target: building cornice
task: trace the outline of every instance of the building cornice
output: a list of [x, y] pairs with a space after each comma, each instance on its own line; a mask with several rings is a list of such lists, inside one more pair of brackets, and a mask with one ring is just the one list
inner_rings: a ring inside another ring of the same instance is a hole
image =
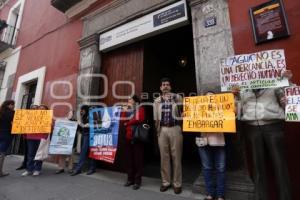
[[79, 40], [78, 39], [78, 43], [80, 47], [80, 49], [83, 49], [94, 45], [98, 46], [99, 44], [99, 35], [97, 34], [93, 34], [91, 35], [86, 37]]

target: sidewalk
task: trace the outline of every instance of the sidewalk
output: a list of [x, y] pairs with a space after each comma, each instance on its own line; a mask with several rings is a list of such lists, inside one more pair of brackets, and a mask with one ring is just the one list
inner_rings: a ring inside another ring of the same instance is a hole
[[10, 172], [9, 176], [0, 179], [0, 200], [92, 200], [96, 199], [107, 200], [157, 200], [161, 199], [168, 200], [203, 199], [202, 195], [191, 193], [191, 186], [184, 185], [182, 194], [178, 195], [174, 194], [173, 189], [163, 193], [159, 192], [160, 180], [158, 179], [143, 177], [143, 183], [141, 189], [135, 191], [130, 188], [123, 187], [123, 184], [126, 179], [126, 175], [121, 173], [98, 169], [97, 173], [90, 176], [83, 174], [73, 177], [66, 173], [58, 175], [53, 174], [57, 168], [53, 163], [44, 163], [42, 173], [39, 177], [21, 177], [20, 175], [23, 171], [16, 171], [15, 168], [21, 165], [22, 157], [13, 155], [6, 157], [4, 168], [5, 172]]

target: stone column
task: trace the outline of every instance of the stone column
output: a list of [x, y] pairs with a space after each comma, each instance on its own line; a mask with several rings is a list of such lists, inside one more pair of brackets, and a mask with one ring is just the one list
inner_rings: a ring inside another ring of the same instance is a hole
[[[190, 0], [189, 3], [191, 8], [193, 32], [194, 47], [197, 89], [198, 95], [208, 90], [219, 92], [220, 90], [220, 82], [219, 61], [220, 59], [234, 54], [228, 6], [227, 0]], [[227, 150], [229, 149], [227, 166], [229, 166], [229, 170], [227, 170], [226, 189], [226, 197], [230, 199], [239, 200], [239, 199], [244, 200], [253, 199], [253, 195], [254, 187], [250, 179], [245, 166], [244, 146], [241, 141], [239, 132], [235, 135], [229, 136], [226, 141], [227, 145]], [[204, 186], [203, 176], [201, 174], [194, 184], [193, 190], [196, 192], [206, 193]]]
[[84, 38], [79, 41], [80, 51], [80, 61], [77, 86], [78, 90], [77, 91], [77, 106], [83, 103], [92, 104], [98, 100], [91, 97], [100, 95], [100, 79], [91, 75], [95, 74], [99, 74], [101, 65], [101, 58], [99, 50], [99, 34], [93, 34]]

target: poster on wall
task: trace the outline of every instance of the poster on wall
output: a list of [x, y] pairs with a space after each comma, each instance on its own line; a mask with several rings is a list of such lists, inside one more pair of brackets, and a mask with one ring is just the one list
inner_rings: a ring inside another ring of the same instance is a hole
[[289, 83], [287, 79], [282, 77], [283, 72], [286, 70], [286, 64], [284, 50], [280, 49], [273, 49], [275, 50], [270, 50], [246, 54], [231, 56], [220, 60], [220, 73], [221, 91], [231, 91], [232, 86], [238, 86], [242, 89], [250, 89], [273, 88], [280, 87], [289, 86]]
[[119, 124], [121, 108], [116, 106], [114, 107], [95, 108], [89, 111], [89, 115], [90, 137], [90, 152], [89, 157], [97, 160], [101, 160], [110, 163], [114, 163], [115, 157], [117, 150], [118, 142], [119, 128]]
[[56, 120], [55, 123], [53, 131], [49, 148], [49, 154], [60, 155], [71, 155], [76, 134], [78, 123], [74, 121], [64, 120]]
[[189, 97], [185, 97], [183, 103], [183, 111], [184, 115], [183, 120], [183, 131], [190, 132], [225, 132], [234, 133], [236, 132], [235, 115], [235, 110], [234, 97], [232, 93], [226, 93], [222, 94], [210, 95], [203, 96]]
[[287, 99], [287, 103], [285, 109], [285, 117], [286, 121], [291, 122], [299, 122], [300, 120], [300, 86], [292, 86], [294, 87], [289, 87], [285, 88], [285, 95]]
[[250, 9], [250, 13], [255, 42], [257, 44], [268, 41], [285, 37], [288, 37], [290, 33], [285, 13], [282, 1], [280, 0], [276, 0], [274, 1], [270, 1], [257, 6]]
[[12, 127], [12, 134], [24, 134], [45, 133], [50, 133], [51, 131], [52, 120], [53, 112], [52, 110], [32, 110], [20, 109], [15, 111]]

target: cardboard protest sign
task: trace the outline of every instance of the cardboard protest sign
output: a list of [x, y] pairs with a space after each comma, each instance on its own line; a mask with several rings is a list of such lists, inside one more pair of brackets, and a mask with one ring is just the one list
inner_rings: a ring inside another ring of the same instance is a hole
[[21, 110], [16, 110], [15, 113], [12, 126], [12, 134], [25, 134], [44, 133], [50, 133], [51, 131], [52, 120], [53, 112], [52, 110], [31, 110], [19, 109]]
[[235, 109], [234, 98], [233, 94], [229, 93], [224, 94], [208, 95], [204, 96], [188, 97], [184, 98], [183, 113], [184, 111], [183, 126], [183, 131], [194, 132], [236, 132], [235, 117]]
[[289, 87], [285, 88], [285, 93], [287, 100], [287, 104], [285, 108], [285, 117], [286, 121], [295, 122], [300, 121], [300, 86], [296, 86], [292, 87]]
[[72, 154], [72, 150], [76, 134], [78, 123], [73, 121], [65, 120], [56, 120], [55, 123], [51, 140], [49, 150], [49, 154], [62, 155], [70, 155]]
[[121, 107], [106, 107], [104, 108], [96, 108], [89, 111], [89, 115], [90, 137], [90, 152], [89, 157], [94, 158], [92, 159], [100, 160], [111, 163], [114, 163], [115, 157], [117, 150], [118, 143], [119, 127], [119, 123], [120, 117]]
[[288, 86], [289, 84], [287, 78], [282, 78], [282, 74], [286, 69], [286, 64], [285, 59], [284, 50], [278, 49], [280, 50], [271, 50], [258, 52], [249, 54], [237, 55], [225, 58], [220, 60], [220, 71], [221, 91], [230, 91], [233, 86], [238, 85], [242, 89], [249, 89], [270, 88]]

